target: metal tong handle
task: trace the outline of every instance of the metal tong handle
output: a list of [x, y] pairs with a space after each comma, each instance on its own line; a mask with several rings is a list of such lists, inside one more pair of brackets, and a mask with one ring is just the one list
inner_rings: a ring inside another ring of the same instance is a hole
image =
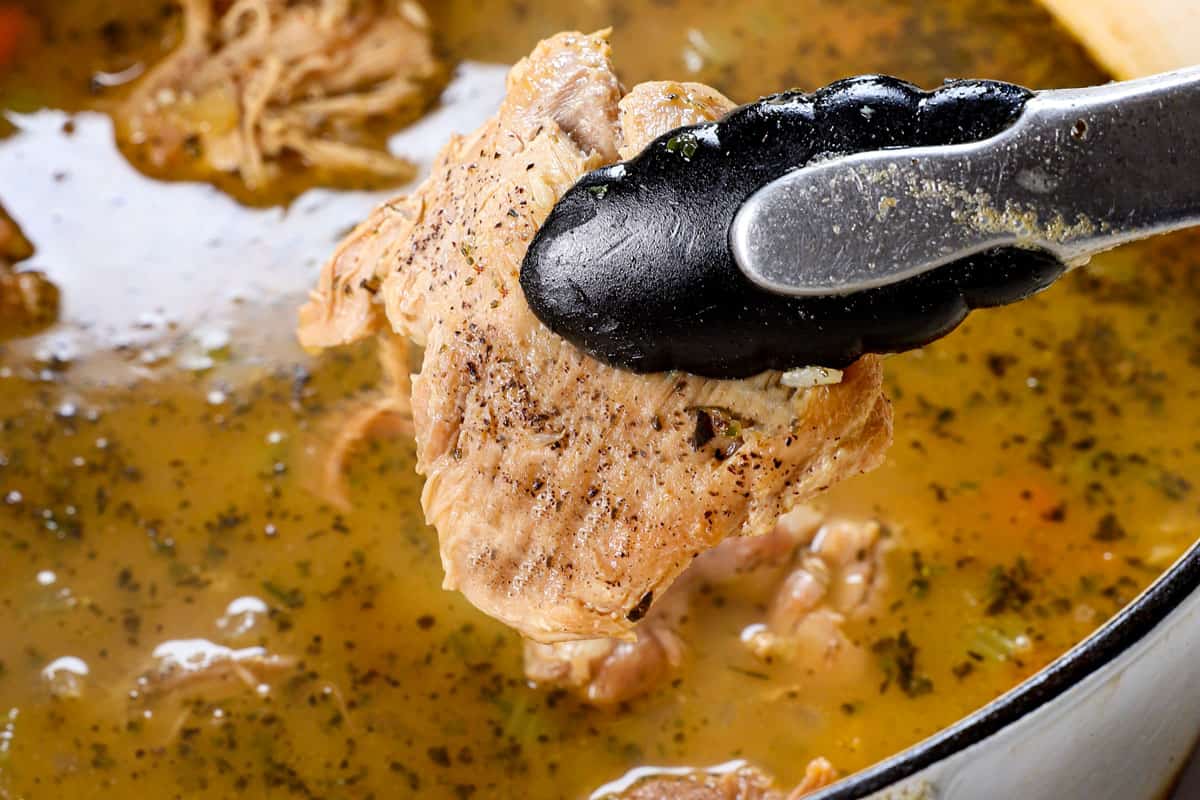
[[1072, 267], [1093, 255], [1129, 241], [1200, 224], [1200, 66], [1140, 79], [1088, 88], [1043, 91], [1031, 96], [1015, 123], [995, 137], [961, 145], [874, 151], [811, 164], [765, 185], [743, 204], [730, 229], [730, 245], [739, 266], [748, 278], [770, 292], [795, 296], [842, 295], [894, 283], [991, 248], [1010, 246], [1044, 249]]

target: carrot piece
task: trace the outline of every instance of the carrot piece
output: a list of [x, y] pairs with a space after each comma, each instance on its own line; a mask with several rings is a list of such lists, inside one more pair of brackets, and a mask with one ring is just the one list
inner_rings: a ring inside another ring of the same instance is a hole
[[33, 30], [33, 21], [25, 10], [15, 5], [5, 4], [0, 6], [0, 68], [6, 67], [14, 61], [18, 50]]

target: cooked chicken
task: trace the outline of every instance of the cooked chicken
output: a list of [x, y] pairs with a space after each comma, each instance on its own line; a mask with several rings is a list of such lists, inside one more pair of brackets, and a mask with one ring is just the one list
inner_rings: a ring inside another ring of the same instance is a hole
[[412, 436], [413, 426], [410, 402], [409, 345], [394, 336], [384, 335], [379, 338], [380, 359], [383, 375], [383, 386], [368, 397], [360, 398], [353, 408], [340, 414], [316, 432], [317, 446], [305, 448], [305, 454], [311, 457], [306, 465], [310, 487], [314, 492], [338, 508], [349, 510], [352, 505], [347, 484], [347, 466], [358, 445], [371, 439], [402, 435]]
[[715, 774], [710, 772], [697, 771], [681, 775], [671, 775], [657, 776], [640, 781], [617, 797], [621, 800], [784, 800], [784, 793], [775, 788], [772, 780], [754, 768], [743, 767], [734, 771]]
[[716, 773], [699, 770], [680, 775], [654, 776], [638, 782], [618, 796], [619, 800], [786, 800], [796, 800], [838, 780], [838, 773], [826, 759], [818, 758], [808, 762], [803, 782], [789, 793], [777, 789], [771, 779], [752, 767], [744, 766], [732, 771]]
[[768, 535], [727, 539], [697, 558], [636, 627], [634, 641], [608, 638], [541, 643], [526, 640], [524, 655], [526, 676], [537, 684], [567, 688], [595, 705], [607, 706], [633, 699], [654, 689], [680, 665], [685, 645], [678, 630], [687, 614], [692, 594], [702, 586], [733, 581], [778, 583], [781, 567], [790, 561], [796, 548], [813, 537], [821, 517], [807, 507], [800, 507], [785, 515]]
[[135, 161], [156, 173], [202, 164], [214, 172], [237, 174], [248, 189], [260, 189], [282, 175], [281, 158], [296, 157], [306, 166], [332, 176], [359, 175], [401, 182], [413, 177], [413, 165], [374, 145], [364, 128], [370, 120], [414, 118], [432, 98], [442, 69], [434, 55], [427, 17], [415, 0], [181, 0], [184, 14], [183, 43], [139, 83], [117, 116], [120, 139], [134, 149]]
[[698, 557], [686, 572], [690, 585], [739, 583], [748, 590], [742, 594], [771, 594], [779, 584], [784, 572], [794, 559], [798, 549], [810, 543], [824, 520], [821, 513], [809, 506], [798, 506], [780, 517], [770, 533], [760, 536], [731, 538]]
[[795, 800], [837, 782], [840, 776], [838, 772], [830, 762], [824, 758], [814, 758], [807, 764], [804, 777], [799, 785], [794, 788], [788, 795], [788, 800]]
[[882, 529], [878, 522], [837, 519], [827, 523], [818, 530], [810, 545], [800, 553], [793, 569], [782, 582], [771, 604], [766, 622], [744, 635], [744, 643], [760, 658], [801, 659], [815, 669], [852, 656], [862, 660], [866, 655], [841, 632], [845, 618], [870, 613], [870, 600], [878, 594], [883, 578], [880, 562]]
[[626, 637], [694, 558], [729, 536], [766, 534], [783, 512], [835, 482], [878, 465], [890, 437], [891, 419], [877, 358], [866, 358], [848, 369], [840, 384], [797, 391], [782, 385], [776, 372], [737, 381], [710, 380], [683, 374], [634, 375], [597, 363], [548, 330], [530, 312], [518, 284], [519, 265], [530, 239], [559, 196], [585, 172], [637, 150], [675, 124], [711, 119], [730, 104], [704, 86], [646, 83], [623, 98], [610, 61], [606, 34], [554, 36], [512, 69], [506, 100], [495, 117], [472, 135], [454, 138], [439, 155], [430, 178], [411, 195], [384, 204], [339, 247], [301, 315], [300, 339], [310, 348], [348, 343], [388, 327], [425, 348], [420, 372], [412, 378], [411, 402], [426, 516], [439, 532], [446, 587], [460, 590], [478, 607], [539, 642], [606, 637]]
[[614, 705], [646, 694], [670, 676], [681, 663], [685, 646], [677, 631], [687, 609], [690, 590], [682, 579], [674, 584], [635, 629], [635, 637], [632, 641], [613, 638], [585, 639], [543, 643], [526, 639], [524, 653], [525, 675], [539, 685], [563, 687], [575, 692], [591, 703], [601, 706]]
[[52, 323], [57, 317], [59, 298], [58, 289], [39, 271], [15, 271], [15, 264], [34, 255], [32, 246], [6, 211], [0, 206], [0, 339], [16, 335], [26, 335]]
[[839, 518], [826, 521], [806, 506], [784, 515], [770, 535], [730, 538], [697, 558], [635, 629], [635, 641], [608, 638], [546, 643], [525, 642], [525, 669], [527, 677], [539, 684], [568, 688], [595, 705], [611, 705], [632, 699], [655, 689], [681, 663], [686, 645], [679, 632], [693, 593], [706, 586], [736, 584], [738, 594], [755, 600], [766, 597], [771, 606], [764, 622], [746, 629], [742, 642], [760, 658], [789, 663], [798, 674], [815, 674], [834, 667], [840, 676], [866, 673], [868, 655], [848, 639], [842, 630], [845, 620], [873, 612], [883, 578], [880, 567], [881, 527], [877, 522]]
[[153, 654], [155, 661], [154, 667], [136, 678], [136, 695], [141, 698], [178, 691], [182, 688], [201, 686], [209, 687], [230, 683], [252, 690], [263, 684], [263, 677], [293, 669], [299, 663], [295, 658], [270, 654], [261, 646], [234, 649], [203, 639], [168, 641], [156, 648]]
[[0, 264], [9, 269], [15, 264], [31, 257], [34, 251], [32, 245], [23, 234], [15, 222], [0, 205]]

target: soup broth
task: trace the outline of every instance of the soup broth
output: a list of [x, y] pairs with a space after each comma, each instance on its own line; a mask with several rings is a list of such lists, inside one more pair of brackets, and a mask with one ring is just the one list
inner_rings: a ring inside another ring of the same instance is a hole
[[[371, 440], [348, 471], [348, 506], [313, 490], [335, 426], [373, 393], [380, 377], [371, 345], [312, 357], [291, 343], [295, 306], [339, 236], [380, 198], [364, 191], [309, 191], [285, 208], [246, 208], [207, 185], [151, 182], [124, 163], [105, 118], [134, 75], [178, 41], [179, 15], [160, 1], [9, 3], [22, 11], [25, 32], [0, 81], [9, 132], [0, 142], [0, 197], [39, 249], [32, 262], [63, 288], [62, 322], [39, 336], [0, 344], [0, 798], [167, 797], [583, 797], [637, 766], [706, 766], [743, 758], [791, 786], [817, 755], [849, 774], [916, 742], [1001, 694], [1069, 648], [1127, 603], [1191, 543], [1200, 511], [1190, 477], [1200, 471], [1195, 398], [1200, 389], [1199, 264], [1195, 235], [1177, 235], [1103, 255], [1042, 295], [1009, 309], [976, 313], [948, 339], [886, 361], [897, 435], [884, 467], [834, 489], [820, 507], [881, 520], [888, 533], [884, 611], [846, 629], [871, 655], [867, 675], [814, 672], [756, 660], [738, 643], [741, 629], [762, 616], [761, 599], [717, 589], [698, 596], [682, 632], [688, 655], [673, 681], [645, 698], [605, 711], [524, 681], [519, 637], [442, 588], [435, 533], [423, 524], [412, 444], [401, 437]], [[613, 26], [615, 58], [627, 84], [654, 78], [702, 79], [741, 101], [794, 84], [808, 89], [852, 73], [888, 71], [928, 86], [948, 77], [987, 76], [1042, 87], [1103, 81], [1103, 77], [1032, 2], [867, 1], [848, 9], [831, 0], [517, 2], [445, 0], [430, 10], [447, 56], [497, 84], [477, 62], [509, 64], [554, 30]], [[491, 109], [463, 90], [444, 108], [468, 127]]]

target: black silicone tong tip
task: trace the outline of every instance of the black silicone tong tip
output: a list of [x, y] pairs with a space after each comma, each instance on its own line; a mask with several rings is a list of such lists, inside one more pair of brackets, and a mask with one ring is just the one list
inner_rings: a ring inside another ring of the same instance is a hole
[[817, 158], [888, 148], [957, 144], [989, 138], [1011, 125], [1032, 93], [1015, 85], [986, 81], [959, 81], [929, 92], [888, 76], [866, 76], [838, 82], [811, 94], [785, 92], [736, 109], [718, 122], [678, 129], [657, 139], [633, 160], [591, 172], [563, 196], [532, 242], [521, 269], [521, 284], [533, 312], [553, 330], [602, 361], [638, 372], [679, 370], [716, 378], [746, 377], [766, 370], [812, 365], [843, 367], [869, 352], [895, 352], [922, 346], [955, 328], [971, 309], [1008, 302], [1051, 284], [1065, 267], [1047, 254], [1008, 248], [980, 254], [897, 284], [838, 297], [793, 298], [770, 294], [751, 283], [736, 267], [728, 242], [729, 224], [746, 198], [770, 181]]

